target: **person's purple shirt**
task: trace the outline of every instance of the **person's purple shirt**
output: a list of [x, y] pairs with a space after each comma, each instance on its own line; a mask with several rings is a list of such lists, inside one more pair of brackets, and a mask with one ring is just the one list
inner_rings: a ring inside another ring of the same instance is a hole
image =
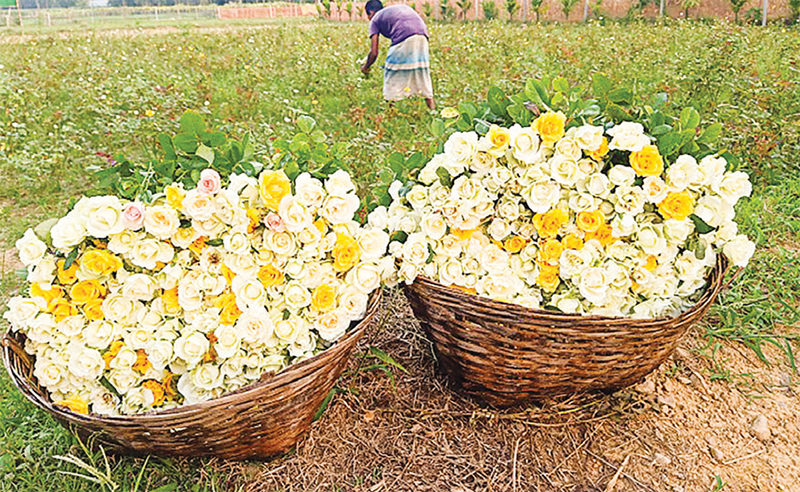
[[377, 33], [391, 39], [391, 45], [395, 45], [414, 35], [422, 35], [429, 37], [426, 26], [422, 18], [418, 15], [414, 9], [406, 5], [392, 5], [379, 10], [370, 21], [369, 30], [370, 38]]

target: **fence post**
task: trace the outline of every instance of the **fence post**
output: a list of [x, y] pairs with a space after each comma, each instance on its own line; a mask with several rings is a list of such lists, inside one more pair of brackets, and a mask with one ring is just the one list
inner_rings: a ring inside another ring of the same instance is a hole
[[16, 0], [17, 11], [18, 15], [19, 23], [20, 21], [21, 34], [24, 35], [24, 27], [21, 12], [20, 4], [20, 0]]
[[764, 27], [767, 25], [768, 7], [768, 0], [763, 0], [762, 15], [762, 27]]

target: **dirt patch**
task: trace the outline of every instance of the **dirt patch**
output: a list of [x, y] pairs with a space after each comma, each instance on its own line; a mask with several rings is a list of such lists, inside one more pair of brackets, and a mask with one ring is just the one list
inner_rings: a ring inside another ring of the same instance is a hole
[[[362, 350], [370, 344], [380, 347], [406, 367], [408, 374], [395, 371], [395, 389], [382, 371], [356, 371], [359, 359], [351, 360], [350, 375], [341, 383], [354, 391], [338, 394], [325, 414], [294, 453], [261, 466], [246, 489], [250, 491], [434, 491], [457, 492], [502, 491], [634, 491], [705, 492], [713, 489], [718, 476], [726, 491], [792, 491], [800, 489], [800, 403], [789, 367], [776, 363], [769, 367], [735, 345], [724, 345], [716, 355], [729, 373], [720, 373], [710, 360], [691, 351], [701, 343], [690, 336], [671, 359], [639, 386], [611, 395], [600, 394], [571, 397], [514, 410], [496, 411], [459, 396], [436, 367], [431, 348], [400, 293], [386, 303], [388, 322], [361, 341]], [[758, 415], [766, 416], [771, 435], [763, 441], [751, 434], [751, 424]], [[733, 382], [718, 380], [724, 376]]]
[[0, 249], [0, 274], [12, 273], [24, 268], [24, 265], [20, 262], [16, 248], [13, 248], [5, 250]]

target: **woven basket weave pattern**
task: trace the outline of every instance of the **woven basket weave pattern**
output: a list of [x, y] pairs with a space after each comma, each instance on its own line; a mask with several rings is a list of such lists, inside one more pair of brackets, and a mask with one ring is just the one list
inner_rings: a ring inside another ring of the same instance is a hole
[[426, 278], [420, 278], [404, 288], [416, 316], [432, 341], [442, 368], [467, 393], [491, 405], [502, 407], [517, 405], [528, 400], [593, 390], [622, 388], [636, 382], [652, 371], [668, 357], [691, 325], [702, 318], [720, 291], [728, 264], [721, 256], [711, 272], [705, 292], [693, 307], [674, 318], [638, 319], [572, 315], [558, 312], [528, 309], [521, 306], [494, 301], [447, 287]]
[[3, 341], [3, 359], [11, 378], [24, 395], [38, 407], [48, 412], [66, 427], [75, 429], [82, 439], [93, 439], [107, 449], [125, 454], [154, 454], [164, 456], [213, 456], [229, 459], [262, 459], [290, 450], [309, 428], [315, 414], [342, 372], [355, 345], [378, 310], [381, 294], [379, 289], [371, 296], [366, 317], [331, 347], [314, 357], [296, 364], [275, 375], [265, 375], [255, 384], [209, 401], [144, 415], [109, 417], [76, 414], [62, 407], [53, 405], [44, 389], [39, 386], [33, 376], [33, 359], [22, 350], [24, 335], [7, 333]]

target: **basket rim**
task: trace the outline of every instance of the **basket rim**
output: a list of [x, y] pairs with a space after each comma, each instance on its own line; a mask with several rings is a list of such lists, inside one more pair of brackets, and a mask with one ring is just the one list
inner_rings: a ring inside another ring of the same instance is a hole
[[330, 357], [336, 351], [356, 342], [377, 313], [382, 297], [382, 288], [378, 288], [370, 294], [365, 316], [342, 337], [337, 340], [329, 347], [314, 356], [290, 365], [277, 373], [263, 373], [259, 379], [250, 384], [207, 401], [156, 411], [133, 415], [118, 415], [114, 416], [76, 413], [67, 408], [53, 403], [48, 394], [43, 395], [31, 388], [23, 388], [22, 383], [29, 383], [29, 379], [15, 371], [10, 361], [12, 357], [18, 357], [11, 345], [18, 343], [10, 329], [4, 333], [2, 340], [3, 361], [7, 371], [18, 390], [36, 406], [56, 416], [86, 423], [106, 424], [113, 425], [167, 421], [181, 416], [185, 416], [230, 405], [254, 395], [270, 387], [276, 387], [308, 376], [305, 370], [326, 357]]
[[637, 318], [621, 316], [587, 315], [568, 313], [560, 311], [531, 308], [470, 293], [451, 286], [446, 286], [426, 276], [417, 276], [413, 283], [402, 286], [405, 290], [424, 289], [434, 290], [465, 304], [483, 308], [488, 307], [499, 308], [520, 316], [529, 317], [549, 318], [561, 321], [589, 322], [594, 323], [603, 322], [612, 325], [629, 324], [633, 323], [643, 325], [654, 323], [661, 323], [681, 320], [690, 316], [696, 311], [712, 301], [723, 288], [723, 281], [730, 266], [729, 262], [722, 253], [718, 253], [715, 264], [706, 280], [706, 285], [703, 293], [690, 308], [673, 317], [666, 316], [657, 318]]

